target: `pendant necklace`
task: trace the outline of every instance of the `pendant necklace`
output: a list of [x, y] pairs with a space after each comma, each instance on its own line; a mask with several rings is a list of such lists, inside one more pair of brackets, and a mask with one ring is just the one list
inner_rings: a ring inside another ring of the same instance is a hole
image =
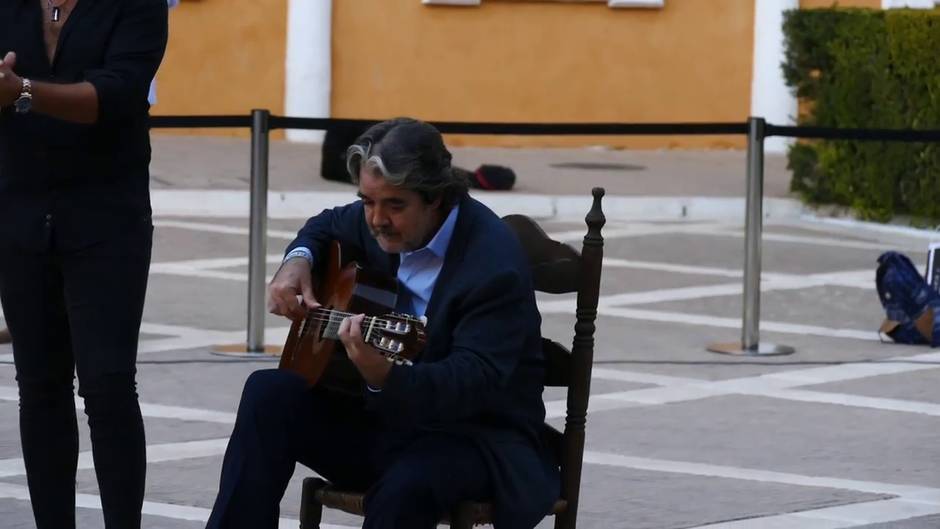
[[47, 0], [47, 4], [51, 11], [51, 21], [55, 23], [60, 21], [61, 10], [61, 6], [65, 4], [67, 0]]

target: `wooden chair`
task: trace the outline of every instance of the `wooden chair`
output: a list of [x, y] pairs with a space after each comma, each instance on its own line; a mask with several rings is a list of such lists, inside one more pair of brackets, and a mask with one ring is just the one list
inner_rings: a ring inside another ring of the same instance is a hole
[[[568, 387], [564, 434], [546, 423], [545, 428], [546, 435], [560, 462], [561, 476], [561, 496], [556, 502], [552, 511], [556, 529], [575, 529], [579, 498], [585, 436], [586, 414], [589, 396], [593, 357], [595, 323], [600, 284], [603, 247], [601, 232], [605, 219], [601, 206], [604, 188], [593, 188], [593, 206], [585, 218], [588, 228], [580, 254], [570, 246], [551, 240], [533, 220], [523, 215], [509, 215], [503, 219], [517, 234], [530, 260], [535, 290], [555, 294], [577, 292], [573, 345], [570, 351], [564, 346], [547, 338], [542, 338], [546, 364], [545, 386]], [[336, 490], [324, 480], [312, 477], [304, 479], [300, 517], [300, 529], [319, 529], [323, 506], [363, 516], [363, 493]], [[448, 523], [453, 529], [471, 529], [475, 525], [490, 523], [492, 511], [491, 504], [467, 501], [459, 504], [442, 523]]]

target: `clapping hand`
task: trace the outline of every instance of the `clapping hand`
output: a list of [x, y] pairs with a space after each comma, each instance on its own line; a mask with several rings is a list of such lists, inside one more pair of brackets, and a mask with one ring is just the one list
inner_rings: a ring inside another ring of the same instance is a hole
[[13, 71], [16, 61], [16, 54], [13, 52], [7, 52], [0, 64], [0, 107], [12, 105], [14, 101], [18, 98], [22, 90], [22, 80]]

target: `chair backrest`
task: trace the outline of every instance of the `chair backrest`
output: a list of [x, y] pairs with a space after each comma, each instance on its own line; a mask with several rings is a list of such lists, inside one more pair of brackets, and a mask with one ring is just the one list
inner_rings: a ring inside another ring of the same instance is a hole
[[556, 450], [561, 464], [562, 484], [562, 498], [568, 502], [567, 509], [556, 518], [556, 527], [574, 527], [578, 507], [585, 436], [586, 414], [589, 396], [593, 360], [594, 338], [603, 254], [603, 239], [600, 232], [606, 221], [601, 206], [604, 188], [593, 188], [593, 204], [585, 219], [588, 228], [580, 254], [570, 246], [553, 240], [531, 219], [522, 215], [510, 215], [502, 218], [516, 233], [528, 256], [532, 270], [534, 288], [538, 291], [556, 294], [577, 293], [573, 342], [570, 350], [562, 344], [543, 337], [543, 349], [546, 365], [545, 386], [568, 387], [564, 434], [547, 425], [549, 440]]

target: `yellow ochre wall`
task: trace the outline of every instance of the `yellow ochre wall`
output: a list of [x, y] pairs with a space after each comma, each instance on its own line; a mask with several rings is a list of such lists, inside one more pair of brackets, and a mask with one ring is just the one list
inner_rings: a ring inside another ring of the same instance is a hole
[[[268, 108], [275, 114], [283, 114], [284, 106], [287, 15], [287, 0], [184, 0], [170, 12], [170, 35], [167, 52], [157, 76], [157, 103], [152, 109], [152, 115], [248, 114], [252, 108]], [[200, 132], [223, 135], [247, 135], [247, 130], [219, 129], [208, 131], [195, 131], [191, 129], [178, 132], [189, 134]]]
[[[609, 9], [604, 2], [569, 3], [510, 0], [484, 0], [481, 7], [423, 6], [419, 0], [333, 0], [332, 116], [381, 118], [404, 114], [431, 120], [654, 122], [658, 121], [741, 121], [749, 115], [753, 44], [754, 0], [667, 0], [663, 9]], [[170, 43], [158, 77], [158, 102], [152, 114], [246, 114], [253, 108], [267, 108], [277, 115], [284, 112], [287, 0], [185, 0], [170, 13]], [[676, 147], [741, 147], [744, 139], [736, 136], [664, 137], [507, 137], [459, 136], [448, 139], [454, 145], [569, 145], [602, 144], [641, 148]], [[881, 0], [839, 0], [840, 7], [880, 7]], [[182, 130], [173, 132], [247, 135], [245, 130], [217, 129], [205, 131]], [[831, 7], [833, 0], [800, 0], [802, 8]]]
[[[516, 2], [484, 0], [480, 7], [424, 6], [417, 0], [343, 0], [334, 2], [332, 112], [334, 117], [379, 118], [408, 114], [425, 120], [575, 122], [745, 121], [749, 113], [753, 41], [754, 0], [666, 0], [664, 9], [610, 9], [603, 3]], [[674, 137], [508, 137], [456, 136], [448, 139], [452, 145], [567, 145], [604, 144], [640, 148], [675, 147], [741, 147], [745, 140], [734, 136]]]

